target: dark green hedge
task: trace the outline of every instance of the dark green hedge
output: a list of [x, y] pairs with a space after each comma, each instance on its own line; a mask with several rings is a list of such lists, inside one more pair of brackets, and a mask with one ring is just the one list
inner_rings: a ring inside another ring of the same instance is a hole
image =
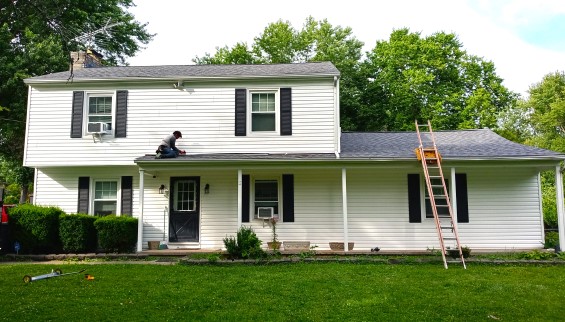
[[97, 235], [94, 223], [97, 219], [97, 217], [91, 216], [84, 214], [70, 214], [72, 215], [62, 214], [59, 219], [59, 234], [63, 251], [67, 253], [76, 253], [95, 252], [97, 247]]
[[21, 204], [9, 210], [10, 218], [9, 223], [11, 235], [11, 244], [18, 240], [21, 247], [19, 252], [24, 254], [51, 253], [58, 253], [61, 249], [59, 235], [59, 216], [64, 213], [60, 208], [54, 207], [42, 207], [29, 204]]
[[137, 240], [138, 219], [130, 217], [110, 215], [110, 216], [101, 217], [96, 220], [94, 224], [97, 230], [99, 246], [106, 252], [135, 252], [135, 248]]

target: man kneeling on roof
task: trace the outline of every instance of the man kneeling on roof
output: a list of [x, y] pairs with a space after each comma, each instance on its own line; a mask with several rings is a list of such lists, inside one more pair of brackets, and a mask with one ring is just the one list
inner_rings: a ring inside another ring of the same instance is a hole
[[182, 138], [181, 132], [177, 130], [173, 132], [173, 134], [167, 136], [163, 139], [156, 152], [156, 158], [176, 158], [180, 154], [186, 154], [185, 150], [179, 150], [176, 146], [176, 141], [178, 138]]

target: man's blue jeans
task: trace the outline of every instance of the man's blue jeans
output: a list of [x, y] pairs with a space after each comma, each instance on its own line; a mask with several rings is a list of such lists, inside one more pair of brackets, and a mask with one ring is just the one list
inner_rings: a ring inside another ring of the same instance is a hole
[[167, 147], [164, 147], [162, 150], [161, 154], [161, 158], [175, 158], [180, 154], [177, 151]]

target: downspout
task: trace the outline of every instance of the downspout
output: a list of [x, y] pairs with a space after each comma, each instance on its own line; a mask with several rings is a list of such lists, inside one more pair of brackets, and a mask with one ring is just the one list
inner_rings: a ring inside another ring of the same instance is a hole
[[334, 148], [337, 156], [341, 151], [340, 141], [341, 139], [340, 113], [339, 90], [339, 77], [334, 75], [334, 104], [335, 108], [334, 113], [334, 126], [335, 130], [334, 133], [335, 137], [334, 144]]
[[565, 246], [565, 214], [563, 192], [563, 179], [560, 165], [557, 165], [555, 169], [555, 175], [557, 202], [557, 207], [559, 239], [559, 247], [561, 251]]
[[540, 239], [543, 243], [545, 239], [545, 237], [544, 216], [543, 215], [543, 203], [542, 188], [541, 177], [541, 173], [539, 170], [537, 176], [538, 194], [539, 205], [540, 223], [541, 230], [540, 232], [541, 234]]
[[348, 231], [348, 215], [347, 192], [347, 175], [346, 168], [342, 168], [342, 194], [343, 216], [343, 226], [344, 248], [344, 252], [348, 252], [349, 251], [348, 246], [349, 242]]
[[138, 233], [137, 252], [141, 252], [143, 249], [143, 242], [144, 208], [144, 170], [140, 168], [139, 172], [140, 176], [139, 183], [139, 197], [140, 209], [138, 221]]
[[238, 229], [241, 227], [242, 223], [242, 171], [240, 168], [238, 171], [238, 176], [237, 180], [238, 184], [238, 199], [237, 218], [237, 225]]

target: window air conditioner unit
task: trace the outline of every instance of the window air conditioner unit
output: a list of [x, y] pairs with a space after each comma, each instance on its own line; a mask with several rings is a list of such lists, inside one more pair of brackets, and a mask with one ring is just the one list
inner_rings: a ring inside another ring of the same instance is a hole
[[274, 213], [274, 207], [258, 207], [257, 214], [257, 218], [260, 219], [269, 219], [273, 217]]
[[89, 122], [87, 128], [88, 133], [108, 133], [109, 131], [109, 126], [107, 123], [99, 122]]

